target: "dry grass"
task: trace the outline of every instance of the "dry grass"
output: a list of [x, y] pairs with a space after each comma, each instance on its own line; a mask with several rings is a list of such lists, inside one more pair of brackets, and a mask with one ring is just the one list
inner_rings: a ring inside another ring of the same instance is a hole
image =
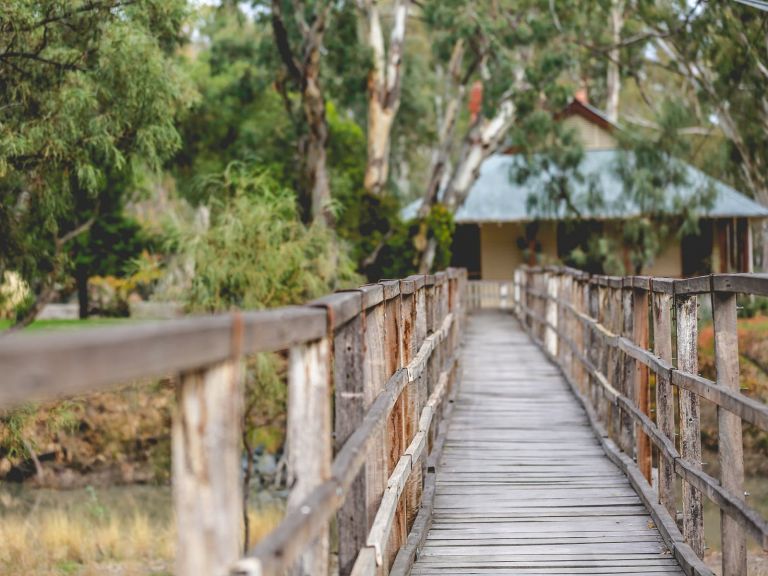
[[18, 515], [5, 515], [0, 524], [0, 567], [3, 574], [86, 574], [102, 566], [118, 564], [116, 574], [126, 574], [169, 573], [173, 561], [175, 532], [172, 525], [150, 521], [148, 516], [140, 512], [135, 512], [129, 516], [114, 516], [104, 519], [94, 519], [85, 514], [73, 514], [58, 510], [42, 510], [29, 517]]
[[[139, 511], [95, 517], [87, 511], [44, 509], [28, 516], [13, 513], [4, 515], [0, 524], [0, 574], [11, 576], [22, 575], [53, 576], [68, 575], [87, 576], [106, 573], [127, 576], [152, 574], [158, 576], [172, 574], [175, 543], [175, 528], [170, 519], [162, 522]], [[250, 511], [251, 546], [274, 529], [283, 517], [283, 511], [278, 505], [261, 511]]]
[[259, 511], [249, 511], [250, 536], [249, 543], [249, 548], [257, 543], [277, 527], [284, 515], [283, 508], [276, 505]]

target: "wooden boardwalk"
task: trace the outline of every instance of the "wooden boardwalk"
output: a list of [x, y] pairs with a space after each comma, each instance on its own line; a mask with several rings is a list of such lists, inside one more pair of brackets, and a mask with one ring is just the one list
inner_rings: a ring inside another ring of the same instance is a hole
[[432, 527], [411, 573], [416, 576], [462, 574], [569, 575], [573, 574], [680, 575], [684, 574], [665, 546], [648, 513], [622, 472], [607, 459], [591, 429], [585, 414], [556, 367], [552, 365], [522, 329], [512, 315], [499, 312], [478, 312], [471, 317], [465, 338], [462, 381], [438, 470]]

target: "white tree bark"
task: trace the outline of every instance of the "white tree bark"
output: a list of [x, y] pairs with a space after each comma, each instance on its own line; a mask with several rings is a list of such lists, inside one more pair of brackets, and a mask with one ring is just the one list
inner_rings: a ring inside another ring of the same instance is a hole
[[366, 41], [373, 54], [373, 61], [368, 80], [368, 157], [364, 182], [365, 189], [378, 195], [382, 192], [388, 177], [392, 127], [399, 108], [402, 77], [402, 60], [410, 0], [395, 0], [393, 10], [394, 20], [390, 36], [388, 55], [381, 22], [378, 0], [359, 0], [358, 5], [364, 14], [366, 26]]
[[508, 96], [502, 100], [494, 117], [488, 120], [481, 119], [473, 126], [463, 144], [461, 153], [454, 174], [449, 182], [443, 202], [454, 213], [464, 202], [471, 187], [477, 179], [483, 161], [496, 151], [514, 122], [515, 110], [511, 97]]
[[610, 121], [614, 123], [618, 122], [621, 86], [620, 69], [620, 52], [619, 45], [621, 41], [621, 36], [624, 23], [624, 14], [625, 0], [612, 0], [610, 13], [612, 42], [613, 47], [609, 52], [607, 71], [607, 94], [606, 113]]
[[440, 186], [444, 183], [450, 161], [451, 153], [454, 146], [454, 136], [456, 124], [464, 98], [470, 75], [466, 74], [461, 78], [461, 68], [465, 50], [464, 39], [459, 39], [454, 46], [446, 80], [446, 90], [445, 101], [441, 97], [438, 101], [439, 135], [438, 145], [433, 154], [430, 167], [429, 180], [419, 212], [420, 217], [426, 217], [437, 198]]
[[[515, 117], [515, 108], [510, 95], [500, 102], [496, 115], [490, 119], [479, 118], [471, 128], [464, 141], [455, 170], [450, 179], [442, 202], [450, 212], [455, 213], [463, 205], [472, 186], [477, 181], [482, 163], [492, 154], [497, 151], [507, 133], [513, 124]], [[427, 273], [433, 267], [437, 246], [434, 238], [430, 238], [420, 260], [419, 267], [420, 273]]]

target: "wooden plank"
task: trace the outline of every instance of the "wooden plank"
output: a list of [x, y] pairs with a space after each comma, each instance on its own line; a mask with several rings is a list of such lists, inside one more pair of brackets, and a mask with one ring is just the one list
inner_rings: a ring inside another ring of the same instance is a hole
[[[623, 358], [623, 372], [620, 385], [617, 387], [622, 394], [628, 398], [635, 399], [635, 366], [638, 360], [626, 355]], [[635, 432], [632, 418], [622, 410], [621, 427], [619, 438], [619, 445], [630, 457], [634, 457], [634, 452], [637, 446], [634, 438]], [[633, 326], [634, 318], [634, 298], [632, 289], [622, 288], [623, 314], [624, 312], [622, 335], [631, 340], [634, 330]]]
[[[385, 319], [384, 344], [386, 365], [385, 370], [389, 376], [402, 367], [400, 334], [401, 312], [401, 298], [393, 298], [385, 301]], [[405, 408], [405, 395], [400, 395], [395, 405], [387, 425], [386, 440], [387, 438], [388, 464], [387, 472], [390, 476], [407, 445], [405, 422], [406, 415]], [[391, 564], [399, 549], [404, 543], [407, 537], [406, 510], [406, 501], [402, 498], [397, 507], [394, 519], [394, 529], [387, 544], [387, 563]]]
[[[672, 300], [671, 296], [665, 293], [654, 293], [653, 298], [653, 330], [654, 352], [664, 361], [671, 364], [672, 358], [671, 312]], [[656, 372], [656, 421], [660, 432], [674, 443], [675, 431], [674, 397], [669, 374], [664, 372]], [[660, 502], [668, 511], [672, 517], [676, 517], [676, 508], [674, 492], [674, 462], [662, 455], [659, 459], [659, 486], [658, 490]]]
[[243, 537], [241, 528], [242, 514], [242, 485], [240, 477], [241, 437], [243, 364], [238, 360], [232, 360], [199, 370], [183, 373], [177, 391], [177, 406], [172, 425], [172, 474], [173, 494], [177, 525], [185, 528], [177, 531], [176, 575], [195, 576], [202, 573], [220, 576], [228, 573], [228, 568], [239, 556]]
[[[739, 360], [737, 322], [737, 303], [735, 294], [713, 292], [712, 297], [717, 378], [718, 385], [734, 392], [739, 392]], [[742, 426], [740, 417], [718, 406], [718, 454], [720, 465], [722, 487], [739, 499], [743, 499], [744, 489], [744, 472]], [[738, 522], [721, 510], [722, 576], [735, 576], [747, 573], [746, 533]]]
[[[675, 296], [677, 343], [677, 369], [693, 374], [698, 374], [697, 325], [697, 297], [693, 295]], [[680, 408], [680, 454], [694, 469], [701, 470], [700, 402], [697, 395], [687, 390], [680, 390], [679, 398]], [[683, 536], [700, 559], [704, 553], [703, 512], [701, 493], [687, 482], [683, 482], [682, 488], [683, 500]]]
[[[335, 435], [336, 453], [340, 450], [363, 421], [366, 410], [363, 385], [364, 337], [363, 316], [360, 314], [336, 332], [334, 342], [334, 357]], [[339, 536], [339, 576], [346, 576], [350, 574], [359, 550], [364, 545], [369, 525], [366, 503], [366, 475], [363, 469], [357, 476], [347, 494], [343, 505], [337, 514], [337, 520]], [[358, 312], [362, 302], [358, 294]]]
[[546, 318], [549, 324], [545, 334], [545, 341], [547, 349], [552, 356], [558, 356], [558, 339], [557, 335], [558, 317], [558, 308], [556, 300], [559, 293], [560, 278], [555, 274], [550, 274], [547, 279], [547, 283], [546, 287], [549, 298], [546, 302]]
[[[635, 345], [644, 350], [649, 348], [648, 335], [648, 291], [640, 289], [633, 289], [633, 328], [632, 339]], [[646, 366], [636, 360], [634, 367], [634, 398], [635, 404], [642, 413], [646, 415], [650, 413], [649, 385], [648, 370]], [[652, 464], [651, 457], [651, 446], [649, 438], [637, 426], [635, 430], [636, 450], [636, 456], [639, 469], [650, 485], [651, 483]], [[634, 281], [640, 280], [636, 277]]]
[[23, 402], [59, 398], [103, 390], [141, 378], [169, 375], [183, 371], [190, 371], [230, 359], [233, 347], [231, 338], [234, 322], [241, 322], [243, 327], [239, 349], [245, 354], [285, 349], [295, 344], [322, 337], [327, 332], [326, 315], [322, 310], [306, 307], [289, 307], [267, 311], [241, 313], [238, 321], [235, 314], [186, 318], [126, 326], [105, 327], [64, 333], [18, 333], [0, 339], [0, 372], [3, 376], [0, 386], [0, 406], [7, 409]]
[[[385, 318], [385, 309], [381, 303], [366, 310], [365, 345], [365, 353], [363, 366], [364, 382], [364, 394], [366, 406], [370, 406], [384, 388], [386, 380], [386, 364], [384, 344]], [[369, 531], [381, 502], [387, 484], [389, 457], [385, 439], [386, 426], [376, 434], [376, 439], [369, 450], [365, 467], [367, 492], [366, 496], [369, 524]]]
[[[330, 343], [326, 337], [315, 342], [291, 348], [288, 361], [288, 417], [286, 443], [288, 459], [288, 485], [292, 487], [285, 507], [288, 512], [299, 509], [304, 499], [312, 493], [315, 488], [330, 478], [332, 456], [330, 386]], [[329, 533], [327, 527], [311, 546], [307, 548], [292, 570], [292, 574], [300, 576], [320, 576], [328, 574], [330, 557]]]
[[[412, 574], [599, 574], [603, 573], [683, 575], [674, 556], [669, 554], [652, 520], [620, 471], [612, 465], [598, 447], [582, 410], [575, 403], [560, 374], [509, 317], [496, 313], [474, 313], [467, 328], [463, 353], [464, 371], [462, 386], [457, 396], [440, 463], [435, 474], [435, 495], [432, 524], [423, 547], [417, 552]], [[539, 333], [539, 322], [531, 332]]]

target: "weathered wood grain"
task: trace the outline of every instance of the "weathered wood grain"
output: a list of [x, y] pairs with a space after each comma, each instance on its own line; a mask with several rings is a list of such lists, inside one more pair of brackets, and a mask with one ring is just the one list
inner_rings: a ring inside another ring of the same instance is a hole
[[[713, 293], [712, 298], [715, 341], [715, 351], [717, 378], [717, 385], [734, 392], [739, 392], [739, 361], [737, 323], [737, 308], [736, 295], [732, 293]], [[744, 471], [742, 425], [740, 417], [718, 407], [718, 454], [720, 465], [722, 487], [741, 500], [744, 493]], [[747, 573], [747, 557], [745, 532], [738, 522], [721, 509], [722, 576], [735, 576]]]
[[624, 475], [607, 459], [558, 371], [508, 316], [495, 313], [475, 313], [466, 330], [462, 384], [456, 399], [442, 455], [436, 470], [434, 508], [431, 529], [413, 567], [412, 574], [615, 574], [683, 574], [673, 556], [665, 553], [665, 545]]
[[[671, 313], [672, 299], [670, 295], [663, 293], [655, 293], [653, 297], [653, 337], [655, 354], [671, 365], [672, 361], [672, 346]], [[656, 421], [659, 428], [666, 438], [674, 439], [675, 430], [674, 397], [669, 372], [656, 372]], [[659, 498], [661, 502], [672, 516], [676, 517], [676, 508], [674, 494], [674, 462], [661, 455], [659, 462]]]
[[[331, 477], [332, 447], [331, 432], [332, 424], [330, 394], [331, 390], [330, 377], [331, 366], [329, 338], [323, 338], [316, 342], [295, 347], [290, 350], [288, 362], [288, 417], [286, 443], [290, 492], [285, 509], [289, 512], [300, 508], [304, 499], [312, 493], [314, 489]], [[309, 576], [327, 573], [330, 559], [329, 533], [327, 527], [314, 543], [308, 547], [294, 567], [292, 573], [298, 576]]]
[[[633, 293], [633, 326], [632, 339], [634, 344], [643, 350], [647, 350], [649, 346], [648, 299], [648, 291], [635, 289]], [[643, 414], [648, 415], [650, 411], [649, 386], [648, 369], [643, 363], [635, 361], [633, 382], [635, 394], [634, 398], [635, 404]], [[636, 427], [635, 431], [636, 449], [636, 455], [638, 466], [647, 481], [651, 483], [651, 444], [648, 436]]]
[[176, 574], [180, 576], [194, 576], [203, 573], [219, 576], [227, 574], [229, 566], [239, 557], [242, 539], [242, 484], [240, 478], [240, 424], [242, 420], [242, 384], [244, 372], [241, 362], [234, 360], [182, 374], [177, 390], [177, 405], [172, 428], [172, 483], [177, 526], [186, 528], [177, 532]]
[[[364, 355], [364, 329], [362, 313], [358, 315], [336, 332], [334, 342], [335, 445], [337, 454], [363, 421], [366, 412], [363, 369]], [[364, 469], [356, 477], [337, 516], [339, 543], [338, 551], [340, 576], [346, 576], [350, 573], [359, 550], [364, 545], [369, 526], [366, 502], [366, 475]], [[357, 307], [360, 312], [361, 302], [358, 294]]]
[[[697, 296], [684, 295], [675, 297], [677, 344], [677, 369], [693, 374], [698, 374], [697, 323]], [[680, 454], [694, 469], [701, 470], [701, 462], [700, 400], [697, 395], [686, 390], [681, 390], [679, 395], [680, 411]], [[703, 510], [701, 493], [687, 482], [683, 482], [682, 490], [683, 496], [683, 533], [687, 541], [699, 557], [704, 557]]]

